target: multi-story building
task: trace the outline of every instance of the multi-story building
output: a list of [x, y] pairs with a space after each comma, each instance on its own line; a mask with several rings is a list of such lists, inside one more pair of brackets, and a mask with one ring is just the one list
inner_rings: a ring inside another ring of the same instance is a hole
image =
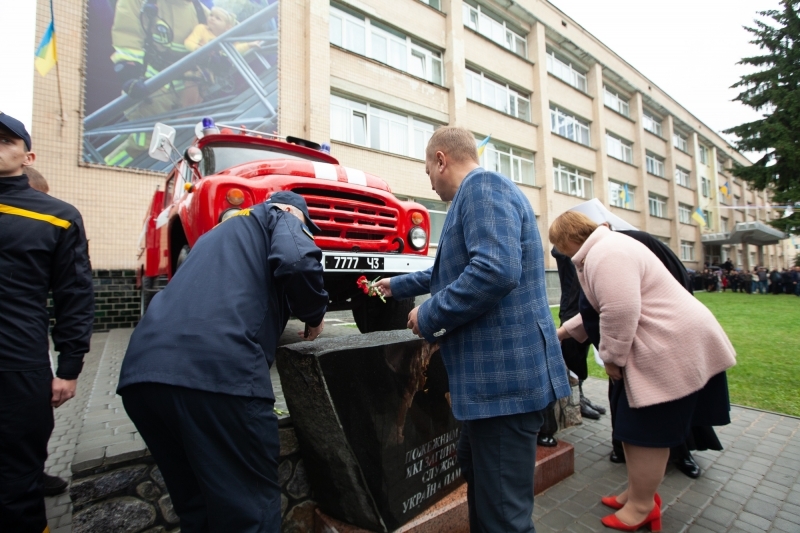
[[[751, 164], [725, 140], [563, 12], [543, 0], [279, 0], [278, 132], [331, 143], [333, 155], [345, 164], [385, 178], [397, 196], [416, 199], [432, 212], [432, 242], [437, 241], [448, 206], [434, 194], [424, 170], [424, 147], [432, 132], [441, 125], [460, 125], [475, 133], [476, 142], [492, 135], [480, 159], [484, 167], [500, 171], [518, 184], [533, 206], [546, 247], [547, 228], [556, 216], [582, 201], [596, 197], [623, 219], [666, 242], [690, 268], [701, 268], [704, 262], [731, 260], [744, 269], [759, 264], [783, 268], [789, 259], [778, 241], [781, 235], [766, 224], [775, 213], [768, 209], [769, 195], [751, 190], [729, 172], [734, 166]], [[39, 167], [51, 182], [52, 193], [76, 205], [83, 212], [96, 268], [131, 268], [138, 265], [136, 255], [142, 220], [153, 191], [163, 183], [163, 174], [88, 163], [80, 155], [85, 142], [82, 130], [87, 7], [95, 1], [73, 2], [55, 2], [65, 121], [61, 121], [56, 76], [36, 77], [33, 132]], [[38, 37], [49, 23], [49, 2], [39, 0]], [[677, 77], [682, 59], [675, 58]], [[701, 213], [706, 227], [697, 223]]]

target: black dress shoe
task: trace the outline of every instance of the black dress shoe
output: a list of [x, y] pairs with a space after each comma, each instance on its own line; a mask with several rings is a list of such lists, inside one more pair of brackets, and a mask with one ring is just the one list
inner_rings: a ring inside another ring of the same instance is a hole
[[605, 415], [606, 413], [606, 408], [599, 405], [595, 404], [590, 400], [587, 397], [582, 398], [586, 401], [587, 405], [596, 411], [601, 415]]
[[701, 473], [701, 469], [691, 455], [691, 454], [674, 461], [675, 466], [684, 474], [689, 477], [693, 479], [697, 479]]
[[539, 434], [537, 438], [537, 445], [545, 447], [556, 447], [558, 443], [554, 436], [550, 435]]
[[44, 473], [43, 476], [43, 492], [44, 496], [55, 496], [64, 493], [68, 487], [68, 482], [62, 478]]
[[600, 420], [600, 414], [596, 410], [589, 406], [587, 402], [581, 399], [580, 404], [580, 410], [582, 417], [594, 420]]
[[627, 463], [625, 458], [624, 453], [619, 453], [615, 450], [612, 450], [612, 452], [609, 458], [612, 463], [621, 464]]

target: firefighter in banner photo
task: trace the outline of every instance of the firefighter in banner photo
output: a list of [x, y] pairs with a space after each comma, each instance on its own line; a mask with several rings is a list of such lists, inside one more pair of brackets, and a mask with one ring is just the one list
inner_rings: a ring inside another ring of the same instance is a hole
[[[149, 96], [144, 86], [145, 81], [185, 56], [191, 51], [183, 44], [198, 24], [206, 24], [209, 11], [199, 0], [117, 0], [112, 29], [112, 43], [115, 51], [111, 57], [115, 71], [119, 77], [124, 91], [138, 102], [125, 113], [127, 120], [134, 120], [162, 114], [185, 107], [188, 103], [183, 95], [187, 90], [199, 95], [197, 89], [198, 81], [194, 79], [175, 79]], [[133, 133], [104, 159], [107, 165], [126, 167], [139, 155], [147, 151], [149, 144], [149, 134]]]

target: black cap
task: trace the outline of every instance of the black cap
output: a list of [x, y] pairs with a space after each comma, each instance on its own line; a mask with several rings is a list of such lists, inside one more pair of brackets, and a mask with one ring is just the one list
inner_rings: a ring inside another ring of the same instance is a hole
[[31, 138], [23, 123], [16, 119], [0, 111], [0, 124], [9, 130], [15, 135], [24, 141], [25, 144], [28, 151], [31, 151]]
[[305, 218], [306, 225], [313, 234], [317, 234], [321, 232], [320, 228], [314, 223], [309, 214], [306, 202], [302, 196], [290, 191], [280, 191], [272, 194], [266, 202], [284, 204], [294, 206], [302, 212]]

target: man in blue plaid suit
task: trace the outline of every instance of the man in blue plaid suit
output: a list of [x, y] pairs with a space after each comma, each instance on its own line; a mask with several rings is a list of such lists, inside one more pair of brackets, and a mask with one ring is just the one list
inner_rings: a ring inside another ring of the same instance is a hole
[[457, 457], [468, 486], [470, 526], [472, 532], [535, 532], [532, 520], [534, 488], [533, 483], [537, 436], [546, 406], [570, 393], [567, 374], [546, 296], [543, 249], [531, 204], [510, 179], [480, 167], [473, 135], [464, 128], [442, 127], [434, 133], [426, 149], [426, 169], [433, 188], [443, 201], [453, 201], [443, 227], [434, 265], [428, 270], [379, 281], [379, 288], [388, 296], [403, 298], [429, 293], [431, 298], [410, 312], [408, 327], [430, 342], [438, 342], [447, 369], [454, 416], [463, 422]]

